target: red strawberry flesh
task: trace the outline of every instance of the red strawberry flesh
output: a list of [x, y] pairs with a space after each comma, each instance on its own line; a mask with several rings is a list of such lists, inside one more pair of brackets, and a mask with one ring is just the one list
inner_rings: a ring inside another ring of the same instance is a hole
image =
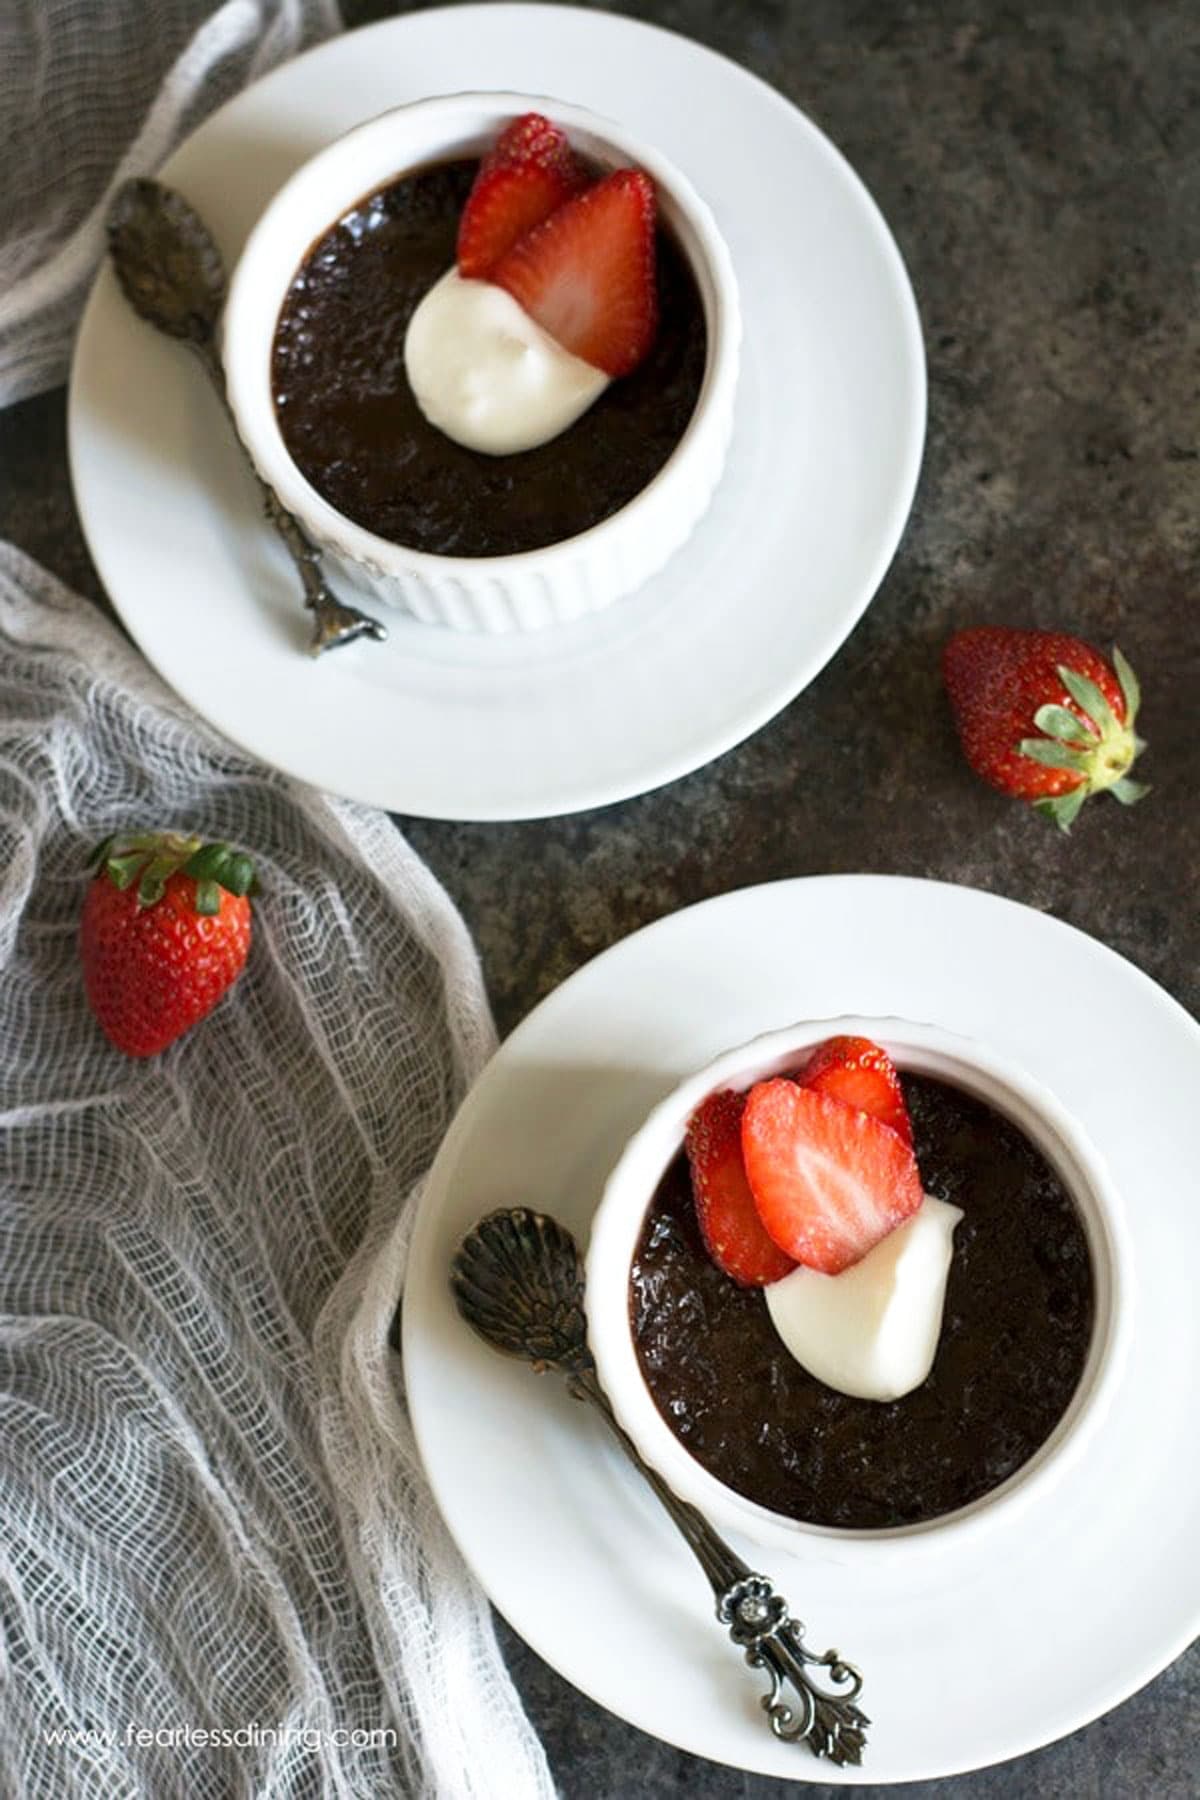
[[865, 1037], [840, 1035], [827, 1040], [813, 1053], [800, 1078], [802, 1085], [875, 1117], [898, 1133], [906, 1144], [912, 1144], [912, 1129], [897, 1070], [885, 1050]]
[[922, 1204], [923, 1191], [913, 1152], [896, 1131], [869, 1115], [786, 1078], [757, 1083], [747, 1097], [741, 1128], [744, 1167], [756, 1208], [769, 1237], [794, 1261], [833, 1275], [857, 1262]]
[[535, 163], [510, 163], [480, 170], [460, 218], [456, 260], [459, 274], [465, 279], [486, 279], [514, 245], [561, 206], [574, 190], [564, 184], [559, 174], [552, 168]]
[[486, 279], [499, 261], [525, 235], [588, 184], [589, 177], [562, 130], [539, 113], [527, 113], [512, 121], [482, 161], [460, 220], [457, 247], [457, 267], [461, 276], [471, 279]]
[[658, 316], [655, 259], [656, 200], [653, 185], [643, 171], [621, 168], [568, 201], [520, 239], [492, 269], [490, 279], [506, 290], [561, 346], [615, 378], [629, 373], [646, 357], [655, 337]]
[[564, 180], [578, 188], [586, 184], [587, 176], [582, 164], [573, 150], [565, 132], [542, 114], [530, 112], [515, 118], [500, 135], [484, 160], [482, 167], [493, 167], [505, 164], [536, 164], [556, 170]]
[[698, 1224], [710, 1257], [721, 1270], [742, 1286], [761, 1286], [782, 1278], [794, 1268], [794, 1261], [778, 1248], [761, 1223], [746, 1177], [742, 1156], [741, 1131], [746, 1095], [721, 1090], [709, 1096], [694, 1114], [687, 1129], [686, 1144]]

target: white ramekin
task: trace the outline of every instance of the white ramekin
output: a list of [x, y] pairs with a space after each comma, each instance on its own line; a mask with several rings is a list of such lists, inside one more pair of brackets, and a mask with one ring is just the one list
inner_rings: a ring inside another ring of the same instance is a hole
[[[1018, 1067], [977, 1042], [930, 1025], [893, 1018], [845, 1017], [788, 1026], [725, 1053], [686, 1080], [658, 1105], [631, 1139], [606, 1184], [592, 1227], [586, 1266], [586, 1301], [590, 1341], [600, 1378], [618, 1419], [641, 1454], [679, 1496], [696, 1504], [714, 1523], [742, 1533], [760, 1545], [792, 1552], [815, 1546], [835, 1561], [875, 1567], [985, 1532], [1047, 1489], [1084, 1448], [1104, 1416], [1125, 1359], [1131, 1325], [1131, 1260], [1121, 1205], [1100, 1157], [1081, 1129], [1047, 1090]], [[637, 1359], [630, 1308], [630, 1266], [647, 1209], [662, 1174], [682, 1146], [687, 1120], [706, 1095], [722, 1087], [742, 1091], [757, 1081], [796, 1070], [814, 1045], [839, 1034], [863, 1035], [883, 1045], [902, 1070], [944, 1080], [987, 1102], [1026, 1134], [1056, 1171], [1080, 1211], [1094, 1270], [1096, 1310], [1092, 1341], [1079, 1386], [1057, 1427], [1033, 1457], [1002, 1484], [964, 1508], [922, 1524], [888, 1529], [858, 1530], [813, 1526], [779, 1514], [738, 1494], [701, 1466], [671, 1432], [655, 1406]]]
[[[480, 632], [527, 631], [581, 617], [631, 592], [652, 576], [684, 542], [707, 507], [722, 469], [731, 433], [741, 330], [737, 288], [730, 256], [708, 208], [683, 175], [649, 144], [587, 109], [544, 96], [475, 92], [419, 100], [361, 124], [308, 160], [278, 191], [252, 230], [234, 272], [224, 317], [223, 352], [229, 399], [238, 430], [260, 473], [353, 585], [430, 623]], [[271, 353], [279, 313], [297, 269], [314, 242], [356, 202], [407, 171], [441, 160], [482, 154], [514, 115], [539, 110], [564, 127], [577, 150], [604, 168], [635, 164], [652, 176], [661, 214], [692, 266], [702, 299], [707, 331], [707, 363], [695, 412], [674, 452], [653, 480], [620, 511], [579, 535], [535, 551], [498, 557], [464, 558], [421, 553], [377, 536], [344, 517], [314, 490], [291, 459], [279, 429], [271, 392]]]

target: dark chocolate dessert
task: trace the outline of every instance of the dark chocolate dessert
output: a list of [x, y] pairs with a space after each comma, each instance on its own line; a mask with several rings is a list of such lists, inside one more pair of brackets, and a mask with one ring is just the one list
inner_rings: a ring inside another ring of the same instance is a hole
[[739, 1287], [709, 1259], [697, 1225], [687, 1162], [682, 1152], [667, 1170], [651, 1202], [631, 1270], [631, 1312], [639, 1360], [657, 1408], [677, 1438], [703, 1466], [732, 1489], [780, 1513], [813, 1524], [850, 1528], [887, 1528], [937, 1518], [985, 1495], [1026, 1463], [1049, 1436], [1076, 1391], [1091, 1342], [1095, 1307], [1092, 1268], [1082, 1221], [1057, 1176], [1029, 1139], [991, 1107], [942, 1082], [908, 1075], [902, 1078], [924, 1188], [964, 1210], [955, 1234], [942, 1333], [932, 1371], [919, 1389], [886, 1404], [852, 1398], [817, 1382], [786, 1350], [772, 1325], [761, 1289]]
[[308, 481], [336, 510], [380, 537], [425, 553], [483, 558], [533, 550], [580, 534], [625, 506], [656, 475], [681, 439], [698, 398], [706, 361], [706, 332], [700, 292], [686, 259], [667, 230], [657, 231], [658, 333], [644, 363], [612, 384], [574, 426], [542, 447], [494, 457], [460, 446], [427, 422], [413, 397], [404, 368], [404, 334], [417, 303], [454, 262], [458, 222], [479, 165], [457, 160], [409, 174], [361, 200], [314, 245], [297, 272], [280, 314], [273, 351], [272, 378], [277, 417], [287, 449]]

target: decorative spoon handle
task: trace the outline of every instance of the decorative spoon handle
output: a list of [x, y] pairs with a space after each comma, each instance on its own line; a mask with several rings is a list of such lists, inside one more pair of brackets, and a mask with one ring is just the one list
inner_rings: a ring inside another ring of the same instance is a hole
[[223, 365], [216, 349], [216, 335], [227, 288], [220, 253], [202, 220], [180, 193], [156, 181], [140, 178], [126, 181], [114, 196], [107, 222], [109, 250], [118, 284], [133, 310], [156, 329], [186, 344], [198, 357], [214, 385], [233, 430], [236, 443], [259, 486], [267, 519], [276, 528], [297, 567], [314, 624], [310, 646], [313, 655], [363, 636], [386, 639], [386, 628], [378, 621], [341, 601], [330, 592], [320, 572], [320, 550], [259, 474], [240, 437], [227, 397]]
[[246, 463], [260, 491], [265, 517], [275, 528], [292, 558], [304, 589], [304, 603], [314, 616], [310, 648], [312, 656], [364, 636], [380, 641], [387, 639], [387, 629], [380, 621], [339, 600], [328, 587], [321, 571], [321, 551], [295, 516], [285, 508], [275, 491], [264, 481], [242, 443], [228, 399], [223, 365], [212, 342], [191, 342], [191, 346], [207, 372], [220, 399]]
[[[818, 1656], [803, 1644], [804, 1625], [790, 1617], [788, 1604], [766, 1577], [751, 1570], [692, 1504], [679, 1499], [657, 1473], [646, 1464], [617, 1421], [593, 1372], [587, 1371], [567, 1380], [569, 1391], [594, 1405], [688, 1543], [709, 1581], [716, 1604], [716, 1615], [752, 1667], [764, 1667], [771, 1679], [771, 1691], [761, 1699], [774, 1734], [784, 1741], [805, 1741], [814, 1754], [840, 1764], [860, 1764], [869, 1720], [855, 1704], [864, 1684], [860, 1672], [832, 1649]], [[825, 1667], [836, 1693], [818, 1686], [808, 1669]]]
[[[644, 1460], [618, 1422], [596, 1376], [586, 1336], [582, 1275], [576, 1246], [569, 1233], [554, 1220], [520, 1207], [491, 1213], [466, 1236], [454, 1260], [450, 1281], [461, 1316], [494, 1348], [530, 1361], [539, 1373], [550, 1367], [565, 1375], [569, 1392], [595, 1407], [622, 1448], [651, 1487], [698, 1559], [714, 1593], [716, 1615], [751, 1666], [766, 1670], [772, 1686], [762, 1700], [773, 1733], [784, 1742], [805, 1742], [814, 1755], [840, 1765], [861, 1763], [869, 1719], [856, 1704], [864, 1683], [861, 1674], [834, 1649], [817, 1656], [803, 1645], [804, 1626], [790, 1616], [788, 1604], [766, 1577], [751, 1571], [692, 1504], [682, 1501]], [[833, 1693], [818, 1684], [809, 1670], [826, 1669]]]

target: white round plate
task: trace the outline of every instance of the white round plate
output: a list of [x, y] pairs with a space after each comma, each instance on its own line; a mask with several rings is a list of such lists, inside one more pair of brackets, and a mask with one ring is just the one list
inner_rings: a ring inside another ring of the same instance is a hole
[[168, 161], [162, 174], [201, 210], [231, 265], [262, 206], [303, 159], [354, 123], [418, 96], [476, 88], [545, 92], [618, 117], [677, 162], [712, 206], [737, 266], [745, 323], [744, 361], [731, 458], [711, 511], [687, 546], [642, 593], [589, 620], [531, 637], [486, 639], [437, 630], [388, 612], [389, 644], [358, 643], [311, 663], [295, 575], [268, 531], [218, 405], [187, 353], [134, 318], [105, 268], [84, 313], [71, 379], [69, 445], [77, 505], [98, 570], [126, 626], [160, 674], [198, 711], [244, 748], [308, 782], [397, 812], [476, 820], [548, 816], [613, 802], [671, 780], [715, 757], [763, 724], [813, 679], [854, 626], [888, 568], [912, 501], [924, 436], [925, 378], [919, 322], [904, 267], [886, 225], [857, 177], [820, 131], [770, 88], [730, 62], [682, 38], [625, 18], [555, 6], [486, 5], [415, 13], [330, 41], [261, 81], [210, 118]]
[[[1194, 1172], [1200, 1165], [1200, 1028], [1142, 973], [1084, 934], [1020, 905], [971, 890], [899, 878], [837, 875], [750, 888], [676, 914], [622, 942], [571, 977], [507, 1039], [464, 1105], [437, 1160], [418, 1221], [403, 1309], [406, 1387], [425, 1464], [453, 1536], [500, 1611], [539, 1654], [579, 1688], [629, 1722], [688, 1751], [753, 1772], [817, 1781], [885, 1782], [942, 1777], [1028, 1752], [1098, 1716], [1159, 1672], [1200, 1630], [1200, 1442], [1191, 1426], [1200, 1408], [1200, 1319], [1193, 1298], [1200, 1239]], [[457, 1317], [446, 1283], [451, 1256], [464, 1231], [494, 1207], [519, 1203], [557, 1215], [583, 1242], [604, 1178], [634, 1126], [681, 1076], [725, 1047], [791, 1021], [847, 1013], [908, 1016], [980, 1038], [1024, 1063], [1082, 1122], [1105, 1155], [1126, 1204], [1134, 1251], [1135, 1329], [1127, 1378], [1101, 1431], [1051, 1495], [993, 1531], [984, 1556], [968, 1545], [853, 1587], [817, 1547], [793, 1557], [734, 1546], [780, 1584], [818, 1651], [834, 1645], [865, 1672], [864, 1706], [873, 1721], [862, 1771], [839, 1771], [771, 1738], [758, 1704], [765, 1680], [747, 1668], [714, 1619], [705, 1579], [644, 1484], [557, 1379], [490, 1352]]]

